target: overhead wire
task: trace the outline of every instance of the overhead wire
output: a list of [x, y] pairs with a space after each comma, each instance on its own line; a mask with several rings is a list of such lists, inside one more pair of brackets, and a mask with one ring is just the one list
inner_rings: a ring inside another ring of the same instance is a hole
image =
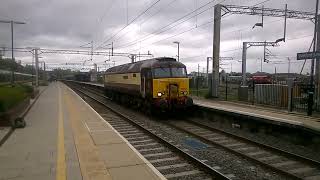
[[97, 47], [95, 48], [98, 48], [102, 46], [106, 43], [108, 42], [115, 37], [126, 28], [129, 26], [134, 22], [148, 11], [153, 7], [159, 2], [161, 1], [159, 0], [156, 1], [149, 6], [149, 7], [139, 14], [132, 20], [126, 25], [111, 36], [111, 37], [104, 41]]
[[[213, 7], [209, 7], [209, 8], [193, 16], [189, 17], [189, 18], [182, 21], [170, 27], [164, 31], [161, 31], [152, 33], [149, 35], [139, 40], [132, 41], [124, 45], [120, 45], [115, 48], [123, 48], [131, 46], [137, 43], [137, 42], [141, 42], [151, 38], [152, 37], [165, 32], [185, 22], [194, 17], [203, 13], [212, 8]], [[192, 29], [194, 29], [193, 27]]]
[[[146, 47], [150, 45], [154, 44], [158, 42], [172, 38], [185, 33], [193, 30], [197, 28], [197, 27], [194, 27], [189, 29], [172, 36], [168, 37], [165, 38], [152, 43], [142, 47], [140, 48]], [[128, 43], [127, 45], [123, 46], [119, 46], [116, 48], [124, 48], [135, 44], [139, 41], [135, 40]], [[192, 16], [184, 21], [182, 23], [208, 10], [213, 8], [213, 6], [201, 12], [200, 13], [193, 16]], [[210, 20], [210, 21], [203, 24], [198, 27], [202, 26], [212, 23], [214, 20], [214, 18]], [[269, 1], [271, 0], [265, 0], [265, 1], [257, 3], [257, 4], [251, 6], [255, 6]], [[267, 23], [271, 23], [276, 22], [281, 20], [278, 20], [269, 22]], [[153, 36], [159, 34], [163, 32], [161, 32], [156, 34], [152, 33], [151, 33]], [[150, 38], [151, 37], [140, 40], [141, 41], [140, 42]], [[134, 49], [136, 50], [129, 51], [132, 52], [137, 50], [139, 49]], [[228, 16], [226, 16], [221, 17], [224, 18]], [[226, 1], [224, 0], [219, 3]], [[235, 49], [238, 50], [239, 50], [239, 48]], [[174, 27], [170, 28], [171, 29]], [[235, 30], [238, 31], [240, 30]], [[246, 27], [245, 29], [247, 29]], [[241, 47], [240, 49], [242, 49]]]
[[[135, 40], [130, 42], [125, 45], [120, 45], [116, 48], [123, 48], [134, 45], [135, 44], [138, 42], [145, 41], [145, 40], [150, 38], [149, 35], [143, 39], [139, 40]], [[211, 6], [211, 7], [205, 10], [200, 13], [193, 16], [192, 16], [184, 21], [178, 24], [178, 25], [181, 24], [186, 21], [192, 18], [193, 17], [195, 17], [200, 14], [213, 8], [213, 6]], [[213, 2], [214, 1], [210, 1], [210, 2], [191, 12], [191, 13], [195, 12], [199, 9], [200, 9], [205, 6]], [[190, 31], [195, 29], [197, 28], [192, 28], [190, 29], [178, 34], [179, 35]], [[270, 1], [271, 0], [265, 0], [265, 1], [257, 3], [258, 4], [251, 5], [254, 6]], [[157, 33], [153, 32], [152, 34], [151, 32], [151, 36], [154, 36], [158, 34], [162, 33], [164, 32]], [[170, 37], [169, 38], [165, 38], [161, 40], [155, 42], [159, 42], [163, 40], [169, 39]], [[225, 18], [229, 16], [227, 15], [228, 16], [224, 16], [221, 18]], [[165, 31], [172, 29], [173, 27], [170, 28]], [[137, 50], [133, 50], [129, 52], [136, 51]], [[219, 3], [226, 1], [224, 0]], [[277, 20], [273, 22], [280, 21], [278, 20]], [[153, 43], [152, 43], [148, 45], [155, 44]], [[177, 26], [176, 24], [174, 27]], [[175, 37], [175, 34], [174, 36], [171, 37]], [[205, 23], [206, 24], [210, 22]], [[213, 23], [213, 18], [212, 21]], [[145, 47], [147, 46], [142, 46]]]
[[[202, 24], [197, 26], [198, 27], [194, 27], [190, 29], [188, 29], [186, 30], [173, 35], [169, 37], [164, 38], [155, 42], [149, 44], [145, 46], [140, 47], [143, 48], [151, 45], [165, 40], [170, 39], [174, 37], [176, 37], [183, 34], [191, 31], [200, 27], [208, 25], [214, 22], [212, 21], [214, 20], [209, 20], [211, 21], [208, 21]], [[134, 50], [129, 51], [132, 52], [137, 50], [139, 49], [136, 49]]]
[[[183, 23], [192, 18], [209, 10], [213, 8], [213, 6], [211, 6], [208, 8], [204, 10], [199, 13], [195, 13], [197, 14], [190, 16], [190, 15], [205, 7], [209, 5], [215, 1], [217, 0], [213, 0], [209, 2], [194, 10], [181, 17], [166, 25], [154, 31], [148, 35], [140, 39], [136, 39], [125, 44], [120, 45], [115, 48], [122, 48], [126, 47], [131, 46], [137, 43], [137, 42], [141, 42], [154, 36], [160, 34], [169, 30]], [[226, 1], [224, 0], [219, 3]], [[183, 19], [187, 17], [189, 18], [185, 19]], [[190, 17], [188, 17], [189, 15]], [[180, 21], [182, 22], [179, 22]], [[178, 22], [180, 23], [177, 23]], [[178, 24], [175, 24], [176, 23]], [[174, 24], [176, 25], [173, 25]]]
[[[252, 7], [263, 4], [272, 0], [264, 0], [264, 1], [257, 3], [253, 5], [250, 6]], [[230, 52], [235, 51], [242, 50], [242, 48], [237, 48], [228, 50], [220, 51], [222, 52]], [[234, 30], [230, 32], [226, 32], [227, 34], [239, 31], [239, 30], [248, 29], [247, 27], [245, 28]], [[271, 21], [264, 24], [267, 24], [272, 23], [280, 21], [281, 20], [273, 20], [275, 21]], [[233, 14], [229, 14], [225, 16], [220, 17], [222, 18], [225, 18]], [[203, 55], [196, 56], [194, 57], [198, 57], [205, 56], [205, 54], [201, 54]], [[191, 57], [186, 57], [187, 59], [189, 58], [193, 58]], [[185, 58], [180, 58], [183, 59]], [[250, 29], [252, 29], [251, 27]]]
[[107, 15], [107, 14], [111, 12], [111, 10], [113, 7], [116, 1], [111, 1], [111, 3], [108, 7], [104, 12], [103, 14], [99, 19], [99, 21], [96, 27], [97, 27], [97, 30], [94, 36], [97, 36], [98, 31], [97, 33], [98, 29], [99, 30], [102, 23], [104, 19]]
[[272, 0], [265, 0], [263, 1], [253, 5], [251, 6], [257, 6], [265, 3], [270, 1]]
[[[290, 41], [300, 39], [311, 37], [314, 35], [309, 34], [311, 35], [306, 35], [298, 37], [293, 37], [291, 38], [289, 37], [285, 40]], [[219, 52], [234, 52], [232, 51], [242, 50], [242, 48], [236, 48], [232, 49], [229, 49], [221, 51]], [[198, 56], [194, 56], [182, 58], [179, 59], [188, 59], [194, 57], [198, 57], [205, 56], [205, 54], [203, 54]], [[286, 56], [284, 57], [289, 57], [287, 56]]]
[[[140, 21], [142, 22], [139, 22], [140, 29], [141, 31], [141, 26], [148, 21], [154, 16], [159, 13], [166, 7], [168, 7], [172, 5], [173, 3], [177, 1], [178, 0], [173, 0], [167, 4], [154, 13], [150, 16]], [[124, 38], [126, 36], [119, 36], [118, 38], [114, 40], [114, 42], [119, 40], [120, 39]]]
[[141, 23], [140, 21], [140, 25], [144, 24], [146, 22], [151, 18], [160, 13], [165, 7], [169, 7], [170, 6], [175, 2], [178, 0], [173, 0], [161, 8], [153, 14], [147, 18], [145, 18]]

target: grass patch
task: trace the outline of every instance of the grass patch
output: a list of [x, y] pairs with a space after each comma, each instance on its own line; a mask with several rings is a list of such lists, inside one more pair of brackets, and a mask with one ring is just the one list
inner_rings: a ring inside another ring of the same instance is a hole
[[14, 87], [8, 86], [0, 86], [0, 112], [2, 112], [6, 111], [25, 99], [26, 98], [33, 92], [33, 88], [31, 86], [25, 85], [15, 85]]

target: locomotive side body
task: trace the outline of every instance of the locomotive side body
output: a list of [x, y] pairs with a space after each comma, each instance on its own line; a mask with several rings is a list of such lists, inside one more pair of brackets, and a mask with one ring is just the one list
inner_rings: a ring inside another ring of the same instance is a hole
[[136, 72], [138, 73], [131, 73], [113, 74], [105, 75], [105, 85], [106, 89], [120, 92], [122, 93], [135, 95], [139, 96], [140, 94], [140, 86], [141, 82], [140, 73]]

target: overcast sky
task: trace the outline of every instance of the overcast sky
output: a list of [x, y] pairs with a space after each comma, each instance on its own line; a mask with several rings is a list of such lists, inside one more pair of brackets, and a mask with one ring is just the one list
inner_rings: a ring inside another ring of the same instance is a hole
[[[26, 22], [26, 25], [14, 25], [15, 47], [35, 47], [57, 49], [78, 49], [82, 45], [93, 40], [96, 51], [109, 50], [97, 48], [104, 44], [114, 43], [115, 52], [136, 53], [145, 53], [149, 51], [156, 57], [160, 56], [177, 57], [177, 46], [173, 41], [180, 41], [180, 60], [187, 65], [189, 72], [197, 69], [198, 64], [200, 64], [200, 71], [205, 71], [206, 57], [212, 56], [213, 19], [213, 5], [219, 3], [252, 6], [266, 0], [212, 0], [193, 0], [66, 0], [2, 0], [0, 8], [0, 20], [13, 20]], [[275, 41], [283, 36], [283, 29], [284, 19], [271, 17], [264, 17], [264, 28], [258, 27], [251, 29], [254, 24], [261, 21], [261, 17], [257, 16], [237, 15], [227, 15], [222, 19], [221, 36], [221, 57], [231, 57], [235, 60], [222, 62], [221, 68], [229, 72], [231, 71], [241, 72], [242, 41]], [[279, 47], [269, 49], [275, 57], [269, 58], [271, 62], [262, 64], [263, 71], [274, 72], [275, 66], [278, 72], [288, 72], [288, 58], [292, 59], [291, 72], [300, 72], [303, 61], [296, 61], [296, 53], [308, 51], [312, 38], [314, 25], [311, 21], [289, 19], [287, 25], [287, 42], [281, 42]], [[271, 0], [259, 5], [272, 8], [283, 8], [287, 2], [289, 9], [310, 12], [315, 12], [315, 0]], [[80, 62], [90, 59], [90, 56], [76, 55], [58, 55], [42, 54], [43, 60], [53, 67], [53, 63]], [[261, 71], [260, 60], [263, 56], [263, 47], [250, 47], [248, 51], [247, 68], [249, 72]], [[10, 47], [10, 24], [0, 24], [0, 47]], [[28, 53], [16, 53], [16, 59], [26, 63], [32, 62], [32, 55]], [[131, 62], [128, 57], [111, 57], [111, 61], [115, 61], [116, 65]], [[109, 57], [94, 56], [93, 61], [97, 63], [102, 67], [108, 67], [102, 63]], [[189, 16], [182, 18], [182, 17], [202, 6], [203, 7]], [[307, 63], [303, 73], [310, 71], [310, 63]], [[181, 18], [181, 20], [167, 28], [160, 29]], [[197, 13], [199, 15], [189, 18]], [[5, 54], [10, 57], [10, 52]], [[136, 18], [140, 14], [145, 11], [142, 15]], [[90, 65], [91, 61], [85, 64]]]

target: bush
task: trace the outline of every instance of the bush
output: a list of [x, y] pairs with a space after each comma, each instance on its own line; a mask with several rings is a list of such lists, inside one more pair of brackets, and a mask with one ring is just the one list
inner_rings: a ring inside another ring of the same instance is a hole
[[13, 87], [9, 86], [0, 86], [0, 112], [3, 112], [13, 107], [22, 101], [29, 96], [33, 92], [33, 88], [29, 86], [23, 85], [17, 85]]
[[34, 88], [32, 86], [24, 84], [19, 85], [24, 89], [26, 93], [31, 94], [34, 92]]

